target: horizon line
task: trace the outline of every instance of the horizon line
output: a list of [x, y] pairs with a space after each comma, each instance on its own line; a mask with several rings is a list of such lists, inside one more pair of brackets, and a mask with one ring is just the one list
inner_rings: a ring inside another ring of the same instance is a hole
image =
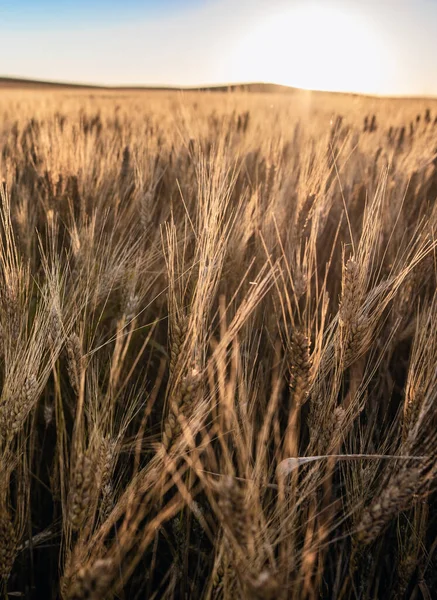
[[36, 79], [22, 76], [10, 75], [0, 75], [0, 89], [2, 83], [36, 85], [45, 86], [112, 91], [128, 91], [132, 90], [145, 91], [223, 91], [246, 91], [239, 88], [262, 86], [270, 86], [281, 89], [285, 92], [334, 94], [338, 95], [359, 96], [370, 98], [391, 99], [418, 99], [437, 100], [437, 95], [415, 94], [381, 94], [366, 92], [320, 89], [309, 89], [268, 81], [246, 81], [185, 85], [163, 84], [141, 84], [137, 83], [127, 84], [103, 84], [74, 81], [43, 79]]

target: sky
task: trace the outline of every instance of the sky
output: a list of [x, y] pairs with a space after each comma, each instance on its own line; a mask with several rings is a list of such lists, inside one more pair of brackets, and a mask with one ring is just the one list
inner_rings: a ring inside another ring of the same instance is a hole
[[437, 0], [69, 0], [0, 0], [0, 75], [59, 81], [113, 85], [161, 85], [188, 86], [256, 81], [271, 82], [305, 88], [396, 95], [437, 95]]

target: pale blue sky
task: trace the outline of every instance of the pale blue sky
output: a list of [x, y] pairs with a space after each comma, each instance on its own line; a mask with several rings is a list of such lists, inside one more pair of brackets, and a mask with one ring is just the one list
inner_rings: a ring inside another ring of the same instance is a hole
[[0, 17], [3, 23], [14, 30], [33, 29], [49, 25], [55, 27], [64, 27], [69, 29], [86, 26], [97, 26], [103, 23], [117, 23], [146, 18], [152, 16], [169, 14], [169, 12], [206, 4], [204, 0], [47, 0], [0, 0]]
[[304, 87], [395, 94], [437, 95], [437, 0], [123, 0], [0, 0], [0, 75], [101, 84], [191, 85], [249, 81], [270, 81]]

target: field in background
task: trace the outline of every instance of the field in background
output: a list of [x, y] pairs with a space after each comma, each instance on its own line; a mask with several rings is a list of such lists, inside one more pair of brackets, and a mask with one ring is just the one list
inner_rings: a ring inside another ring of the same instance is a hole
[[306, 92], [287, 94], [54, 90], [48, 91], [9, 89], [0, 92], [0, 384], [0, 576], [5, 594], [48, 599], [174, 599], [429, 598], [437, 585], [435, 487], [437, 469], [437, 297], [436, 293], [437, 101], [378, 99]]

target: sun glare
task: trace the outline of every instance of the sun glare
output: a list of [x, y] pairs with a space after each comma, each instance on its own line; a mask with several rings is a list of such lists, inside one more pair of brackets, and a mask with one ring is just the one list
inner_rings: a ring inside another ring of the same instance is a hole
[[324, 3], [305, 2], [291, 10], [278, 14], [259, 25], [240, 40], [232, 58], [232, 77], [241, 81], [266, 81], [310, 89], [376, 93], [384, 93], [392, 87], [396, 66], [387, 42], [374, 24], [358, 13], [349, 11], [345, 8], [328, 6]]

